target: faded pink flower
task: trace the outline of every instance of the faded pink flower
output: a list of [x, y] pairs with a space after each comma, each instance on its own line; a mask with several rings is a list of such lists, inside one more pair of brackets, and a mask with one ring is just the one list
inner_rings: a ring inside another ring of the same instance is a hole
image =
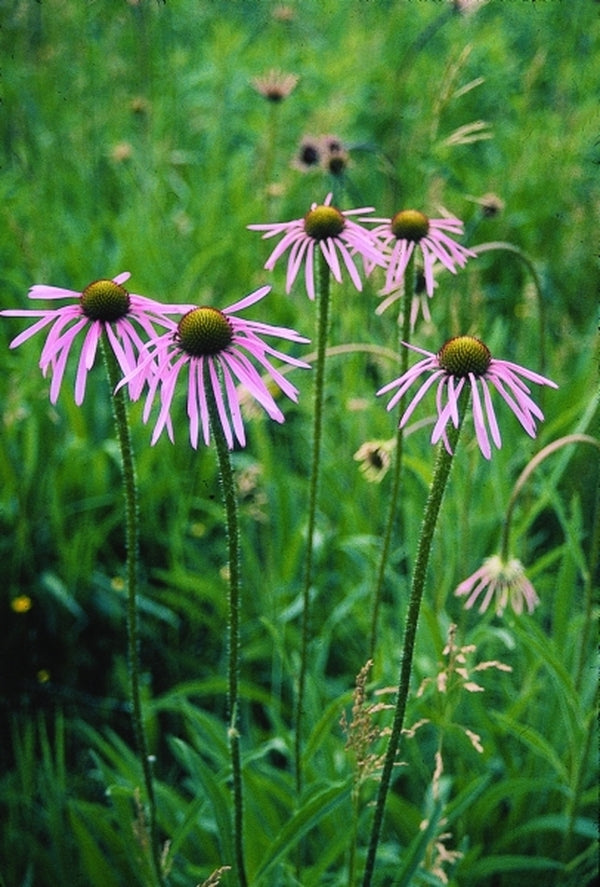
[[483, 593], [483, 598], [478, 610], [483, 613], [494, 599], [497, 616], [501, 616], [509, 603], [515, 614], [522, 614], [524, 603], [530, 615], [539, 603], [539, 598], [532, 584], [525, 574], [524, 567], [518, 559], [503, 560], [500, 556], [495, 555], [486, 559], [481, 567], [469, 577], [459, 584], [455, 591], [455, 596], [466, 596], [465, 608], [469, 610]]
[[[41, 353], [39, 364], [44, 376], [51, 370], [50, 400], [54, 404], [58, 397], [68, 358], [78, 336], [83, 335], [75, 383], [75, 404], [80, 405], [84, 399], [87, 375], [94, 363], [100, 339], [104, 333], [124, 375], [135, 369], [138, 355], [144, 346], [138, 327], [147, 336], [153, 337], [157, 334], [153, 324], [169, 326], [168, 313], [180, 313], [181, 306], [163, 304], [142, 296], [130, 293], [122, 286], [130, 277], [130, 272], [124, 272], [112, 279], [100, 279], [91, 283], [81, 292], [48, 285], [34, 285], [28, 294], [31, 299], [69, 299], [71, 304], [51, 309], [9, 309], [0, 311], [0, 315], [18, 317], [34, 317], [41, 318], [11, 341], [10, 348], [16, 348], [45, 327], [52, 325]], [[136, 393], [136, 384], [133, 380], [129, 389], [132, 396]]]
[[349, 217], [354, 215], [371, 212], [374, 208], [365, 207], [353, 210], [342, 211], [331, 205], [332, 196], [330, 192], [322, 205], [313, 203], [308, 213], [303, 218], [282, 223], [254, 224], [246, 226], [251, 230], [264, 231], [263, 239], [283, 235], [265, 264], [265, 269], [272, 270], [280, 257], [290, 248], [286, 278], [286, 292], [289, 293], [303, 262], [305, 266], [305, 283], [308, 296], [313, 301], [315, 297], [314, 276], [314, 256], [317, 249], [321, 251], [334, 278], [338, 283], [342, 283], [342, 266], [340, 258], [357, 290], [362, 291], [362, 282], [355, 260], [358, 255], [363, 259], [363, 269], [369, 262], [369, 267], [384, 266], [385, 260], [374, 240], [373, 234]]
[[208, 445], [210, 438], [210, 420], [208, 397], [214, 398], [221, 426], [229, 449], [234, 447], [234, 435], [241, 446], [245, 446], [245, 436], [236, 381], [241, 384], [275, 421], [283, 423], [284, 417], [266, 383], [250, 358], [266, 371], [271, 380], [293, 401], [297, 400], [297, 390], [273, 365], [269, 358], [275, 357], [293, 366], [309, 367], [305, 362], [279, 352], [263, 341], [262, 336], [274, 336], [294, 342], [305, 343], [310, 341], [292, 330], [238, 317], [236, 313], [263, 299], [272, 287], [264, 286], [222, 311], [213, 307], [188, 305], [179, 323], [171, 322], [169, 332], [152, 339], [146, 346], [147, 357], [141, 360], [136, 370], [122, 381], [122, 385], [133, 379], [149, 384], [142, 418], [146, 423], [158, 392], [160, 407], [151, 442], [155, 443], [166, 426], [170, 440], [174, 439], [171, 414], [176, 386], [181, 372], [187, 368], [187, 412], [190, 424], [189, 431], [191, 445], [197, 449], [199, 429], [201, 424], [204, 443]]
[[400, 423], [403, 427], [428, 390], [437, 383], [436, 398], [437, 418], [430, 441], [435, 444], [442, 438], [449, 452], [449, 445], [445, 431], [450, 420], [456, 428], [459, 422], [458, 399], [467, 382], [471, 389], [474, 425], [479, 447], [485, 458], [491, 458], [490, 435], [497, 449], [502, 445], [500, 432], [489, 389], [494, 388], [508, 405], [528, 435], [534, 438], [536, 434], [536, 419], [543, 420], [543, 413], [530, 397], [530, 390], [523, 379], [554, 388], [559, 387], [552, 381], [512, 362], [494, 359], [486, 345], [472, 336], [460, 336], [451, 339], [435, 354], [405, 343], [407, 347], [426, 356], [400, 377], [387, 384], [376, 393], [380, 395], [396, 389], [386, 409], [391, 410], [421, 375], [427, 377], [403, 413]]

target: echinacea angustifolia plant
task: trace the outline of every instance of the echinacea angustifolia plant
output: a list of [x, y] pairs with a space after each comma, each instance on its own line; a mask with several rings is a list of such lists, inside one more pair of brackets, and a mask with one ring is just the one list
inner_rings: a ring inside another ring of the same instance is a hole
[[4, 255], [0, 517], [5, 593], [1, 662], [0, 881], [7, 884], [182, 887], [292, 885], [504, 887], [587, 887], [597, 879], [597, 678], [594, 643], [600, 534], [599, 457], [593, 255], [590, 238], [600, 204], [593, 183], [598, 155], [589, 127], [600, 68], [593, 52], [594, 4], [468, 2], [165, 4], [143, 1], [118, 4], [13, 3], [2, 24], [11, 49], [3, 69]]

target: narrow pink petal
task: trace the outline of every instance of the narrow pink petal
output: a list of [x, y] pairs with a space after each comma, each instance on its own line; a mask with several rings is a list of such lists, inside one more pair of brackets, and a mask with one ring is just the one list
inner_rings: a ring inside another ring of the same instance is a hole
[[354, 285], [358, 292], [362, 292], [362, 281], [359, 273], [348, 251], [342, 242], [338, 242], [338, 248], [343, 259], [346, 267]]
[[435, 287], [435, 283], [433, 271], [434, 265], [434, 257], [426, 248], [422, 243], [421, 248], [424, 261], [424, 274], [427, 294], [430, 299], [433, 295]]
[[462, 596], [467, 595], [482, 576], [486, 575], [487, 571], [486, 567], [485, 564], [459, 584], [454, 591], [455, 596]]
[[[77, 335], [88, 325], [89, 320], [78, 311], [73, 314], [70, 308], [65, 312], [61, 309], [56, 314], [55, 321], [49, 332], [41, 352], [40, 359], [40, 367], [48, 363], [53, 357], [57, 353], [65, 347], [68, 351]], [[69, 327], [69, 325], [75, 318], [75, 323]]]
[[487, 432], [485, 425], [480, 397], [478, 389], [476, 376], [469, 372], [469, 378], [471, 385], [473, 412], [474, 424], [478, 443], [481, 451], [485, 458], [489, 460], [491, 457], [491, 449]]
[[502, 445], [501, 437], [490, 392], [485, 379], [482, 379], [482, 386], [486, 413], [489, 427], [491, 432], [492, 438], [497, 448], [500, 449]]
[[199, 425], [198, 396], [198, 392], [197, 387], [199, 382], [198, 377], [198, 368], [190, 362], [187, 398], [187, 412], [190, 424], [189, 431], [190, 442], [193, 448], [197, 449]]
[[[482, 578], [474, 588], [465, 603], [465, 609], [470, 609], [476, 602], [482, 591], [488, 587], [489, 583], [489, 576], [487, 576]], [[482, 612], [486, 609], [489, 602], [489, 597], [491, 596], [488, 591], [488, 596], [485, 597], [482, 606]], [[493, 588], [491, 593], [493, 594]]]
[[[49, 312], [44, 312], [44, 316], [34, 324], [16, 336], [10, 343], [10, 348], [13, 349], [19, 346], [46, 326], [56, 319], [54, 310]], [[26, 316], [23, 314], [19, 313], [19, 315], [15, 314], [14, 316]], [[3, 312], [1, 313], [7, 315], [9, 312]]]
[[296, 243], [291, 249], [288, 264], [286, 276], [286, 294], [290, 292], [303, 260], [304, 256], [310, 257], [312, 252], [313, 242], [307, 238], [303, 238]]
[[119, 339], [112, 327], [112, 323], [105, 323], [103, 326], [111, 347], [123, 374], [126, 375], [136, 367], [136, 363], [132, 356], [130, 345], [129, 349], [129, 358], [122, 343]]
[[[428, 352], [423, 351], [421, 352], [428, 355], [427, 359], [419, 361], [411, 367], [401, 376], [388, 383], [377, 391], [376, 394], [378, 396], [388, 392], [397, 386], [405, 391], [409, 388], [418, 376], [428, 371], [434, 371], [439, 368], [436, 357]], [[398, 397], [395, 398], [394, 403], [402, 396], [401, 392]]]
[[[203, 438], [205, 445], [209, 446], [210, 440], [210, 419], [208, 407], [205, 380], [205, 374], [204, 370], [205, 362], [205, 358], [200, 358], [197, 362], [197, 375], [198, 383], [197, 387], [201, 421], [203, 432]], [[210, 360], [208, 357], [206, 360]]]
[[[50, 389], [50, 401], [53, 405], [57, 401], [60, 390], [69, 353], [69, 349], [65, 348], [58, 354], [52, 364], [52, 377]], [[45, 375], [48, 365], [47, 363], [43, 369], [43, 374]]]
[[311, 340], [292, 329], [284, 327], [280, 327], [256, 321], [244, 320], [227, 315], [235, 332], [248, 335], [259, 339], [259, 336], [265, 335], [274, 336], [296, 342], [306, 344]]
[[558, 385], [549, 379], [528, 369], [508, 361], [491, 360], [490, 369], [495, 369], [500, 373], [500, 364], [512, 371], [518, 376], [522, 376], [541, 385], [546, 385], [556, 389]]
[[245, 433], [242, 419], [236, 387], [226, 361], [222, 359], [221, 365], [224, 381], [227, 400], [231, 416], [234, 432], [240, 445], [243, 447], [246, 443]]
[[275, 223], [268, 223], [250, 224], [246, 226], [248, 230], [265, 231], [262, 239], [267, 239], [281, 233], [289, 230], [291, 226], [300, 226], [303, 222], [303, 220], [294, 220], [296, 221], [291, 221]]
[[35, 285], [30, 288], [28, 297], [32, 299], [62, 299], [67, 298], [79, 300], [82, 293], [59, 287], [44, 285]]
[[85, 393], [87, 374], [94, 362], [99, 337], [101, 334], [102, 325], [100, 321], [94, 321], [90, 326], [84, 340], [81, 352], [76, 375], [75, 394], [75, 403], [79, 406], [83, 401]]
[[268, 295], [273, 287], [267, 285], [259, 288], [232, 305], [228, 306], [223, 312], [227, 316], [231, 314], [242, 310], [259, 301]]
[[401, 429], [405, 426], [417, 405], [419, 404], [429, 389], [439, 378], [443, 373], [443, 371], [439, 371], [433, 374], [424, 382], [415, 395], [404, 412], [400, 422]]
[[[242, 379], [238, 371], [240, 370], [256, 379], [257, 392], [269, 392], [260, 376], [247, 357], [240, 350], [227, 352], [227, 360], [238, 377], [254, 395], [254, 388], [250, 388], [246, 379]], [[264, 368], [272, 379], [287, 396], [293, 401], [297, 401], [297, 397], [298, 391], [268, 360], [263, 354], [257, 352], [253, 352], [253, 356]], [[269, 399], [273, 402], [269, 393]]]
[[336, 240], [330, 238], [318, 242], [323, 255], [325, 258], [333, 276], [338, 283], [342, 282], [341, 270], [336, 250]]
[[[500, 379], [490, 379], [499, 393], [511, 409], [524, 429], [532, 438], [536, 438], [536, 426], [529, 412], [521, 406], [521, 401], [524, 396], [522, 393], [518, 403], [505, 388]], [[537, 414], [542, 412], [536, 407]], [[531, 406], [535, 406], [534, 402], [530, 402]], [[543, 416], [538, 416], [538, 418], [543, 418]]]
[[385, 284], [385, 293], [398, 287], [403, 280], [404, 275], [409, 259], [415, 245], [402, 239], [396, 241], [392, 249], [389, 261]]
[[161, 381], [160, 396], [160, 409], [151, 440], [151, 445], [155, 444], [163, 429], [168, 423], [169, 415], [179, 372], [187, 360], [179, 360], [173, 366], [168, 374], [164, 375]]
[[315, 242], [311, 240], [307, 248], [305, 264], [305, 284], [308, 296], [311, 301], [315, 301], [314, 272], [314, 256]]
[[264, 265], [265, 270], [273, 270], [274, 267], [277, 261], [286, 250], [297, 242], [302, 242], [306, 235], [304, 233], [303, 229], [295, 228], [284, 235], [284, 236], [274, 249]]
[[226, 361], [232, 371], [248, 391], [263, 407], [272, 418], [277, 418], [279, 422], [283, 420], [283, 416], [267, 387], [256, 370], [244, 355], [237, 353], [228, 352], [223, 358], [224, 363]]
[[[464, 379], [459, 380], [459, 384], [455, 387], [453, 383], [453, 377], [447, 376], [441, 378], [436, 394], [436, 404], [438, 411], [438, 416], [432, 432], [431, 441], [434, 445], [442, 438], [446, 449], [450, 453], [452, 453], [446, 433], [445, 429], [451, 419], [456, 428], [458, 424], [458, 397], [464, 386]], [[445, 390], [447, 397], [447, 403], [442, 407], [442, 397]]]
[[[493, 579], [488, 578], [489, 586], [479, 608], [479, 612], [482, 613], [486, 611], [493, 598], [497, 588], [497, 581]], [[497, 604], [497, 612], [501, 613], [504, 608], [502, 605], [499, 609]], [[482, 583], [482, 589], [486, 587], [484, 583]]]
[[233, 449], [234, 444], [232, 431], [227, 414], [224, 401], [220, 382], [214, 360], [210, 360], [208, 365], [210, 380], [219, 418], [226, 440], [228, 448]]

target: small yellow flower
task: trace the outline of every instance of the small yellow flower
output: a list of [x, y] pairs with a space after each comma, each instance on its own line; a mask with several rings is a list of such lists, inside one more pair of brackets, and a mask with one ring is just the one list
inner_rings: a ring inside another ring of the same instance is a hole
[[11, 608], [15, 613], [22, 614], [29, 612], [31, 609], [33, 604], [31, 598], [26, 595], [21, 595], [16, 597], [11, 600]]

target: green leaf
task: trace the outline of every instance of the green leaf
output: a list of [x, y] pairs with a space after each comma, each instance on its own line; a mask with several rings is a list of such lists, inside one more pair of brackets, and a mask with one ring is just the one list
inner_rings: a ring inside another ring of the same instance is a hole
[[491, 712], [492, 718], [517, 739], [546, 760], [564, 785], [569, 785], [569, 774], [562, 760], [550, 742], [530, 725], [514, 719], [508, 715], [498, 712]]
[[428, 846], [434, 837], [437, 831], [443, 808], [442, 804], [438, 801], [435, 805], [432, 813], [428, 820], [425, 828], [417, 834], [402, 856], [402, 862], [396, 879], [393, 887], [410, 887], [412, 879], [424, 857]]
[[71, 828], [76, 839], [81, 856], [81, 860], [91, 887], [103, 887], [115, 883], [116, 878], [115, 872], [107, 860], [105, 850], [101, 849], [97, 841], [86, 824], [81, 810], [72, 804], [69, 808], [69, 819]]
[[501, 873], [523, 871], [558, 871], [563, 868], [562, 864], [555, 860], [546, 857], [518, 855], [494, 855], [469, 863], [469, 877], [472, 882], [477, 883], [479, 879], [486, 878]]
[[265, 855], [256, 872], [250, 875], [252, 882], [258, 885], [261, 879], [265, 878], [277, 863], [281, 861], [299, 843], [301, 839], [325, 817], [349, 798], [351, 780], [349, 779], [318, 792], [309, 799], [285, 824]]

